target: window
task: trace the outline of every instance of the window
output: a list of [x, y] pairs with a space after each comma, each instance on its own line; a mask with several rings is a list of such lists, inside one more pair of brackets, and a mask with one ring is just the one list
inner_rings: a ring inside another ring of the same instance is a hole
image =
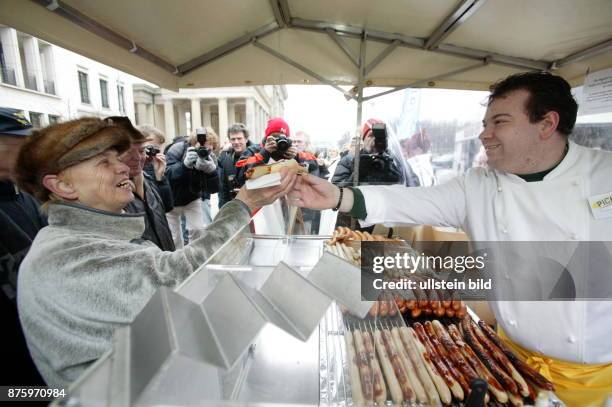
[[101, 103], [103, 108], [109, 108], [108, 93], [108, 85], [107, 80], [103, 79], [99, 80], [100, 85]]
[[82, 104], [83, 103], [90, 104], [89, 92], [88, 87], [88, 74], [84, 72], [80, 71], [78, 71], [79, 83], [80, 95]]
[[42, 127], [42, 114], [40, 113], [34, 112], [30, 112], [30, 121], [32, 125], [34, 128], [38, 128]]
[[14, 69], [8, 67], [5, 61], [4, 51], [0, 42], [0, 80], [4, 83], [10, 84], [11, 85], [16, 86], [16, 78]]
[[120, 84], [117, 85], [118, 101], [119, 110], [121, 113], [125, 113], [125, 109], [124, 90], [124, 86]]
[[59, 123], [60, 120], [60, 116], [56, 115], [48, 115], [48, 120], [50, 125], [54, 124]]

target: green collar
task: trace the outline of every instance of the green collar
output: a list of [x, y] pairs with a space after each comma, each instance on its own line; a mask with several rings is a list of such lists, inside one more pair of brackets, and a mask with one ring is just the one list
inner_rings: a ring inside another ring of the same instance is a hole
[[552, 167], [546, 170], [540, 172], [528, 174], [514, 174], [521, 178], [527, 182], [533, 182], [542, 181], [546, 175], [552, 171], [562, 162], [566, 155], [569, 149], [569, 143], [566, 144], [563, 155], [560, 161]]

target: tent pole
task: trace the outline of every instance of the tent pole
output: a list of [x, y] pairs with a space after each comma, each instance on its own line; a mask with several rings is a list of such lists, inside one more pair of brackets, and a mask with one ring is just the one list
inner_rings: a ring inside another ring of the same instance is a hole
[[[354, 187], [359, 184], [359, 162], [361, 146], [361, 134], [360, 130], [362, 119], [363, 92], [365, 77], [365, 72], [366, 66], [365, 62], [366, 44], [367, 34], [365, 30], [364, 31], [361, 38], [360, 47], [358, 73], [357, 96], [357, 109], [355, 133], [354, 139], [355, 143], [354, 151], [353, 182]], [[351, 228], [355, 229], [356, 225], [356, 221], [353, 217], [351, 220]]]

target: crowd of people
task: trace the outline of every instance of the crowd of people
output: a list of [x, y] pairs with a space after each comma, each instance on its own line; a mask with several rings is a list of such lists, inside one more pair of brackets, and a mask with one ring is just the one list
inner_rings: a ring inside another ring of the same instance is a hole
[[[7, 361], [21, 369], [2, 372], [1, 384], [67, 386], [112, 346], [113, 330], [130, 323], [160, 286], [174, 286], [189, 276], [236, 232], [250, 223], [253, 212], [284, 197], [293, 204], [313, 211], [304, 213], [304, 220], [316, 225], [319, 210], [332, 209], [359, 220], [364, 228], [377, 224], [427, 224], [462, 228], [472, 240], [611, 240], [612, 218], [592, 218], [586, 197], [609, 192], [612, 163], [611, 153], [588, 149], [567, 141], [576, 121], [577, 106], [566, 80], [544, 72], [513, 75], [493, 86], [480, 137], [487, 163], [445, 184], [433, 186], [433, 175], [420, 168], [416, 157], [428, 152], [429, 142], [422, 134], [411, 137], [401, 147], [415, 154], [399, 157], [389, 149], [385, 123], [372, 118], [363, 125], [360, 147], [343, 153], [331, 148], [323, 158], [314, 153], [309, 136], [303, 132], [291, 132], [289, 124], [281, 118], [270, 119], [262, 136], [252, 134], [244, 124], [234, 123], [227, 130], [228, 147], [220, 151], [220, 140], [212, 128], [197, 129], [190, 135], [170, 141], [153, 126], [134, 126], [127, 117], [81, 118], [35, 130], [17, 110], [0, 109], [0, 195], [2, 308], [6, 314]], [[599, 390], [612, 383], [612, 349], [608, 346], [610, 302], [523, 303], [494, 303], [494, 312], [503, 334], [520, 355], [548, 357], [550, 378], [561, 385], [560, 393], [569, 400], [599, 396], [589, 383], [597, 382]], [[280, 185], [257, 189], [245, 188], [246, 174], [251, 167], [292, 159], [309, 170], [302, 176], [283, 168]], [[212, 220], [210, 198], [217, 192], [220, 211]], [[527, 321], [530, 329], [512, 321]], [[574, 199], [563, 195], [572, 190]]]

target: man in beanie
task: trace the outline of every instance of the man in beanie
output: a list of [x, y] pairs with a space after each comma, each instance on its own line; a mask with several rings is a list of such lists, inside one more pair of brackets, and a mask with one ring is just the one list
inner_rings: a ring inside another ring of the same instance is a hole
[[2, 347], [3, 359], [12, 369], [3, 369], [0, 378], [0, 385], [45, 385], [34, 365], [25, 341], [17, 313], [16, 298], [18, 268], [29, 249], [34, 238], [40, 229], [47, 225], [46, 219], [40, 212], [39, 203], [30, 195], [19, 190], [13, 182], [15, 163], [21, 145], [30, 134], [32, 126], [17, 109], [0, 108], [0, 227], [1, 231], [0, 250], [0, 284], [2, 289], [0, 295], [0, 305], [2, 312], [2, 338], [4, 343]]
[[[389, 150], [379, 151], [375, 141], [374, 133], [372, 129], [375, 124], [385, 124], [382, 120], [372, 118], [367, 120], [362, 129], [362, 134], [363, 146], [360, 152], [359, 175], [359, 185], [380, 185], [403, 184], [407, 186], [418, 186], [418, 178], [396, 158], [391, 156]], [[332, 178], [332, 183], [341, 187], [352, 186], [355, 177], [354, 170], [354, 150], [347, 153], [340, 161]], [[351, 226], [351, 217], [345, 214], [339, 214], [337, 220], [337, 226]], [[374, 226], [365, 228], [358, 228], [358, 230], [371, 232]]]
[[155, 179], [143, 170], [147, 157], [144, 144], [148, 140], [140, 131], [135, 128], [127, 117], [115, 116], [104, 119], [111, 124], [116, 125], [124, 129], [130, 135], [132, 143], [130, 148], [121, 157], [122, 162], [130, 167], [130, 177], [134, 194], [134, 200], [123, 209], [128, 213], [145, 213], [145, 229], [143, 238], [151, 241], [164, 251], [174, 251], [175, 247], [171, 232], [165, 214], [173, 208], [167, 208], [159, 192], [158, 185], [163, 188], [168, 182], [164, 175], [166, 165], [164, 157], [155, 157], [154, 166], [155, 170]]
[[270, 164], [285, 159], [294, 159], [301, 163], [300, 157], [297, 157], [298, 151], [296, 147], [292, 146], [292, 142], [290, 138], [290, 130], [289, 126], [285, 120], [281, 118], [274, 118], [269, 120], [265, 131], [265, 135], [260, 145], [254, 145], [248, 148], [242, 155], [240, 159], [236, 164], [238, 170], [237, 181], [239, 186], [243, 185], [246, 180], [245, 176], [246, 170], [255, 166]]

